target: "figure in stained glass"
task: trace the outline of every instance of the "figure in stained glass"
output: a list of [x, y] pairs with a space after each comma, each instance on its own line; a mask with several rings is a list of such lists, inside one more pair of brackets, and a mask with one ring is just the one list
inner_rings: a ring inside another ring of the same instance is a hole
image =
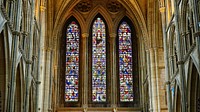
[[105, 102], [106, 100], [106, 32], [105, 25], [102, 19], [98, 17], [94, 22], [93, 24], [92, 31], [92, 101], [95, 102]]
[[66, 63], [65, 80], [66, 80], [65, 87], [65, 101], [68, 102], [74, 102], [78, 101], [78, 93], [79, 75], [79, 45], [80, 31], [78, 26], [76, 22], [74, 21], [72, 21], [67, 28], [66, 35]]
[[119, 68], [120, 92], [120, 101], [123, 102], [128, 102], [133, 101], [133, 81], [132, 66], [132, 47], [131, 34], [131, 30], [129, 25], [124, 20], [119, 27], [118, 32], [119, 40], [118, 38], [119, 44]]

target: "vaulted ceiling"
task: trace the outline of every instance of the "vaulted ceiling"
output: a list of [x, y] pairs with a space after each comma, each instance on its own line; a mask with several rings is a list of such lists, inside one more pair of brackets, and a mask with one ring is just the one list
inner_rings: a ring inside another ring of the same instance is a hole
[[[84, 1], [82, 0], [53, 0], [55, 14], [56, 14], [62, 9], [60, 8], [64, 8], [60, 6], [64, 6], [62, 5], [67, 4], [73, 1], [78, 1], [75, 3], [81, 2], [79, 1]], [[146, 17], [147, 9], [147, 0], [116, 0], [119, 1], [135, 1], [131, 3], [137, 3], [138, 4], [140, 9], [142, 12], [144, 17]], [[104, 2], [112, 1], [116, 1], [114, 0], [83, 0], [86, 1], [106, 1]]]

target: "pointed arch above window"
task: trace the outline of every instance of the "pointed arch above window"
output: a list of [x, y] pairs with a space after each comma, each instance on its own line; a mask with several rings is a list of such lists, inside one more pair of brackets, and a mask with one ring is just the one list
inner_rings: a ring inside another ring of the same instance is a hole
[[95, 102], [105, 102], [106, 100], [106, 29], [105, 24], [101, 17], [97, 17], [93, 24], [92, 29], [92, 101]]
[[124, 17], [120, 22], [118, 26], [117, 33], [117, 37], [116, 41], [117, 45], [117, 63], [118, 83], [118, 105], [122, 107], [126, 107], [138, 105], [139, 103], [139, 89], [138, 84], [139, 86], [138, 75], [138, 68], [137, 45], [137, 40], [135, 32], [134, 27], [131, 21], [128, 17]]
[[133, 101], [133, 73], [132, 67], [133, 69], [132, 57], [133, 53], [132, 52], [132, 46], [131, 31], [130, 27], [126, 21], [123, 21], [120, 25], [118, 30], [118, 34], [119, 38], [118, 37], [119, 45], [119, 70], [120, 88], [120, 101], [123, 102], [128, 102]]
[[88, 67], [89, 73], [89, 84], [88, 82], [89, 88], [89, 95], [88, 100], [89, 106], [100, 107], [106, 107], [110, 105], [110, 96], [111, 92], [110, 87], [110, 74], [109, 70], [110, 70], [109, 64], [110, 66], [109, 59], [110, 61], [109, 54], [109, 46], [108, 39], [109, 41], [108, 34], [108, 29], [107, 24], [105, 20], [102, 15], [98, 14], [94, 17], [94, 18], [91, 24], [90, 31], [90, 35], [88, 43], [89, 47], [88, 49], [89, 51], [89, 69]]

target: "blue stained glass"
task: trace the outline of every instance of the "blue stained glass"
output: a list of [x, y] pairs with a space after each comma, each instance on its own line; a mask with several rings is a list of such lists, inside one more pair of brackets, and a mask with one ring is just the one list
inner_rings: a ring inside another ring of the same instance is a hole
[[66, 35], [66, 62], [65, 79], [65, 101], [68, 102], [73, 102], [78, 101], [78, 93], [79, 75], [79, 45], [80, 31], [78, 26], [76, 22], [74, 21], [72, 21], [67, 28]]
[[122, 22], [120, 26], [119, 27], [118, 32], [119, 40], [119, 75], [120, 83], [120, 101], [123, 102], [128, 102], [133, 101], [133, 82], [132, 65], [132, 46], [131, 35], [131, 31], [130, 26], [126, 23], [128, 22]]
[[93, 24], [92, 33], [92, 101], [95, 102], [105, 102], [106, 100], [106, 30], [105, 25], [102, 19], [98, 17], [94, 22]]

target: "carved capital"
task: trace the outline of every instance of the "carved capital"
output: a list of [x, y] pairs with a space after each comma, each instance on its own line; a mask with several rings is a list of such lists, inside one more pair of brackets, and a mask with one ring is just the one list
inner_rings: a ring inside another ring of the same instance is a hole
[[27, 37], [29, 33], [25, 31], [21, 32], [22, 34], [23, 35], [26, 37]]
[[89, 105], [85, 104], [84, 103], [83, 108], [88, 108], [88, 106]]
[[172, 83], [170, 81], [166, 81], [165, 83], [166, 85], [170, 85]]
[[28, 64], [32, 64], [34, 62], [31, 60], [26, 60], [27, 65]]
[[36, 55], [33, 55], [32, 57], [34, 60], [38, 58]]
[[58, 66], [56, 65], [54, 65], [54, 69], [57, 70], [58, 68]]
[[167, 10], [164, 10], [167, 8], [164, 7], [162, 7], [159, 9], [161, 13], [163, 13]]
[[50, 108], [49, 107], [48, 112], [51, 112], [54, 111]]
[[40, 11], [44, 12], [46, 8], [45, 6], [40, 6]]
[[116, 38], [117, 35], [114, 33], [112, 33], [108, 35], [112, 38]]
[[89, 34], [87, 33], [82, 33], [82, 38], [88, 38], [89, 36]]
[[185, 63], [183, 62], [185, 61], [181, 60], [176, 63], [179, 65], [181, 65]]
[[41, 81], [36, 81], [36, 84], [41, 84]]
[[11, 34], [15, 35], [20, 36], [21, 33], [18, 31], [15, 30], [11, 32], [13, 33]]
[[182, 37], [186, 36], [187, 33], [188, 35], [188, 32], [184, 32], [180, 35], [182, 35]]
[[199, 37], [200, 35], [200, 31], [195, 33], [194, 32], [194, 37]]

